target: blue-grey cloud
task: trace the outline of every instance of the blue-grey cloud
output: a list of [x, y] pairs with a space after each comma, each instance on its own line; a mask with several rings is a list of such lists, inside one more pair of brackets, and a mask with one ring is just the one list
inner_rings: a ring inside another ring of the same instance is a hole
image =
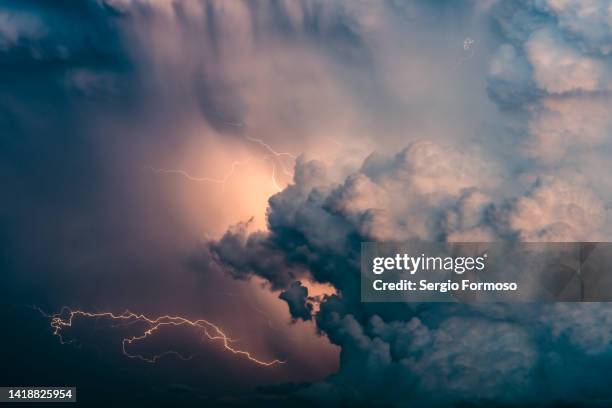
[[[371, 157], [342, 183], [334, 183], [318, 162], [298, 162], [294, 184], [270, 199], [268, 218], [269, 232], [244, 235], [241, 246], [232, 245], [227, 251], [243, 258], [240, 266], [230, 259], [224, 261], [224, 240], [211, 244], [219, 256], [216, 260], [239, 269], [241, 278], [257, 275], [266, 279], [275, 287], [289, 287], [287, 271], [300, 269], [301, 275], [316, 281], [333, 285], [339, 294], [326, 297], [315, 316], [317, 327], [342, 349], [340, 369], [336, 374], [299, 392], [302, 397], [314, 400], [339, 403], [363, 403], [374, 400], [386, 405], [420, 404], [451, 405], [469, 401], [473, 403], [523, 404], [528, 403], [548, 405], [560, 400], [587, 405], [597, 403], [597, 398], [610, 398], [603, 382], [575, 378], [573, 370], [582, 370], [596, 358], [606, 360], [609, 353], [609, 328], [596, 324], [593, 319], [606, 319], [611, 309], [605, 305], [504, 305], [482, 306], [426, 304], [414, 305], [369, 304], [360, 302], [360, 242], [365, 241], [400, 241], [409, 239], [479, 241], [513, 240], [544, 241], [587, 240], [610, 234], [603, 204], [588, 190], [555, 178], [540, 178], [523, 195], [503, 198], [493, 195], [491, 172], [473, 171], [468, 166], [459, 175], [456, 170], [462, 156], [457, 149], [417, 141], [393, 158]], [[283, 260], [260, 268], [257, 258]], [[560, 365], [566, 366], [567, 375], [554, 374]], [[291, 309], [296, 319], [302, 317], [300, 309]], [[483, 163], [480, 157], [471, 156], [472, 161]], [[571, 390], [565, 386], [569, 380], [575, 385]], [[250, 248], [263, 248], [267, 250], [254, 252]], [[538, 392], [547, 386], [547, 393]]]
[[295, 319], [310, 320], [312, 316], [313, 305], [308, 300], [308, 289], [298, 281], [292, 283], [290, 287], [279, 295], [279, 298], [288, 303], [290, 313]]

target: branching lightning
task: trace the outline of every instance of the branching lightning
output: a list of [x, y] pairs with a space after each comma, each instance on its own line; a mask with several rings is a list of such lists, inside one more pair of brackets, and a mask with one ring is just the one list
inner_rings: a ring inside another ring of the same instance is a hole
[[[297, 156], [291, 153], [287, 152], [280, 152], [276, 150], [270, 145], [261, 139], [251, 137], [245, 135], [244, 138], [249, 141], [257, 144], [261, 146], [269, 153], [274, 156], [278, 160], [272, 159], [273, 165], [273, 184], [277, 189], [278, 185], [275, 180], [276, 160], [281, 168], [284, 174], [290, 177], [293, 177], [293, 173], [286, 168], [281, 159], [282, 157], [287, 157], [295, 161], [297, 158]], [[269, 157], [265, 155], [264, 160], [269, 159]]]
[[150, 166], [147, 167], [148, 169], [157, 174], [170, 174], [179, 175], [191, 181], [200, 182], [207, 182], [211, 183], [224, 185], [234, 174], [238, 166], [243, 166], [249, 164], [250, 159], [242, 161], [234, 161], [231, 166], [230, 171], [223, 177], [219, 179], [215, 178], [207, 177], [197, 177], [190, 174], [187, 171], [179, 169], [171, 169], [157, 168]]
[[235, 348], [231, 343], [235, 341], [230, 338], [222, 331], [220, 327], [204, 319], [192, 320], [179, 316], [165, 315], [153, 318], [127, 310], [121, 314], [115, 314], [111, 312], [90, 312], [79, 310], [74, 310], [65, 306], [58, 313], [50, 315], [45, 313], [40, 309], [36, 308], [40, 313], [49, 318], [53, 334], [59, 338], [61, 344], [68, 344], [73, 341], [66, 341], [61, 333], [63, 329], [72, 327], [75, 318], [107, 318], [125, 325], [130, 325], [141, 322], [147, 326], [142, 334], [123, 338], [122, 343], [122, 352], [127, 358], [140, 360], [150, 363], [154, 363], [164, 356], [172, 354], [183, 360], [191, 360], [196, 355], [185, 356], [174, 350], [166, 351], [149, 358], [139, 354], [133, 354], [128, 351], [128, 347], [154, 335], [163, 326], [182, 326], [191, 327], [201, 331], [204, 339], [221, 343], [225, 351], [247, 359], [260, 366], [270, 366], [287, 363], [278, 359], [267, 361], [254, 357], [251, 352]]
[[[207, 177], [198, 177], [194, 176], [185, 170], [179, 169], [174, 169], [156, 168], [148, 165], [146, 168], [156, 174], [178, 175], [190, 181], [197, 182], [206, 182], [223, 185], [224, 186], [235, 173], [237, 167], [247, 165], [253, 160], [250, 158], [244, 161], [236, 161], [232, 163], [231, 169], [223, 178], [218, 179]], [[282, 188], [279, 183], [277, 177], [277, 162], [272, 156], [267, 155], [256, 161], [271, 162], [271, 183], [273, 188], [278, 191], [282, 191]], [[293, 173], [287, 170], [279, 160], [278, 162], [284, 174], [290, 177], [293, 177]]]
[[[283, 191], [279, 183], [277, 177], [277, 166], [287, 176], [293, 178], [293, 172], [288, 169], [282, 159], [286, 158], [293, 161], [297, 160], [297, 156], [289, 152], [282, 152], [277, 150], [262, 139], [244, 135], [244, 139], [261, 147], [268, 153], [259, 160], [264, 161], [269, 161], [272, 166], [271, 183], [273, 188], [277, 191]], [[178, 175], [188, 180], [196, 182], [207, 182], [224, 186], [235, 173], [237, 167], [250, 164], [251, 158], [243, 161], [234, 161], [231, 166], [230, 170], [223, 178], [203, 177], [195, 176], [183, 169], [177, 169], [157, 168], [150, 165], [145, 168], [156, 174]], [[229, 125], [239, 127], [243, 127], [243, 123], [224, 121]]]
[[[141, 334], [125, 337], [121, 340], [121, 350], [123, 355], [131, 359], [135, 359], [150, 363], [155, 363], [161, 358], [168, 355], [173, 355], [182, 360], [191, 360], [196, 354], [186, 356], [175, 350], [168, 350], [150, 357], [128, 351], [130, 347], [155, 335], [162, 327], [191, 327], [202, 334], [202, 339], [220, 343], [225, 351], [246, 359], [258, 365], [267, 367], [287, 363], [280, 359], [266, 360], [255, 357], [251, 352], [237, 348], [233, 345], [236, 341], [224, 333], [220, 327], [204, 319], [191, 320], [181, 316], [164, 315], [156, 317], [149, 317], [143, 314], [135, 313], [128, 310], [118, 315], [112, 312], [92, 312], [81, 310], [74, 310], [64, 305], [58, 314], [47, 314], [39, 308], [35, 307], [41, 314], [50, 319], [50, 325], [53, 335], [58, 337], [61, 344], [71, 344], [75, 340], [65, 340], [63, 330], [73, 326], [75, 319], [95, 319], [104, 318], [114, 321], [109, 327], [118, 328], [125, 328], [140, 324], [145, 326]], [[263, 148], [267, 153], [258, 161], [271, 163], [271, 182], [274, 189], [280, 192], [282, 189], [277, 179], [277, 166], [286, 176], [293, 177], [293, 172], [286, 168], [283, 159], [295, 161], [297, 156], [289, 152], [278, 151], [262, 139], [244, 136], [246, 140]], [[146, 166], [147, 170], [160, 175], [177, 175], [194, 182], [204, 182], [224, 186], [235, 174], [238, 167], [247, 165], [251, 162], [252, 158], [240, 161], [234, 161], [231, 165], [230, 170], [221, 178], [195, 176], [186, 170], [161, 168]], [[272, 320], [263, 310], [251, 305], [256, 311], [266, 318], [268, 325], [273, 328]], [[231, 123], [231, 125], [242, 127], [241, 123]]]
[[258, 144], [263, 147], [270, 153], [277, 157], [281, 157], [285, 156], [295, 160], [298, 157], [288, 152], [279, 152], [274, 149], [268, 144], [261, 139], [254, 138], [245, 135], [244, 138], [250, 141]]

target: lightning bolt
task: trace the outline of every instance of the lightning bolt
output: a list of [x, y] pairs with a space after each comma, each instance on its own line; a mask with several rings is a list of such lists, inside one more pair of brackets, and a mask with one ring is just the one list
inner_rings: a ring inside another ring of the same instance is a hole
[[[257, 144], [261, 146], [271, 154], [277, 158], [283, 173], [290, 177], [293, 177], [293, 173], [286, 168], [281, 159], [283, 157], [287, 157], [295, 161], [297, 158], [297, 156], [291, 153], [287, 152], [280, 152], [276, 150], [270, 145], [261, 139], [251, 137], [245, 135], [244, 138], [249, 141]], [[275, 169], [272, 170], [275, 171]]]
[[298, 157], [288, 152], [279, 152], [274, 149], [268, 144], [261, 139], [255, 138], [248, 136], [245, 135], [244, 138], [249, 141], [256, 143], [263, 147], [270, 153], [277, 157], [281, 157], [285, 156], [295, 160]]
[[[278, 151], [269, 144], [262, 139], [252, 137], [247, 135], [243, 135], [244, 139], [248, 141], [259, 145], [265, 149], [269, 153], [276, 157], [276, 158], [287, 157], [293, 160], [297, 159], [297, 156], [289, 152], [282, 152]], [[241, 121], [236, 121], [224, 120], [224, 123], [230, 126], [241, 128], [245, 128], [245, 123]], [[282, 162], [279, 159], [279, 163], [284, 173], [288, 176], [293, 177], [292, 173], [286, 169]]]
[[272, 165], [272, 183], [275, 188], [280, 192], [282, 191], [282, 189], [279, 185], [276, 179], [276, 166], [274, 162]]
[[[233, 176], [238, 166], [248, 165], [252, 160], [250, 157], [248, 160], [242, 161], [236, 161], [232, 163], [231, 169], [223, 178], [218, 179], [207, 177], [195, 177], [185, 170], [179, 169], [173, 169], [157, 168], [150, 166], [146, 166], [146, 168], [156, 174], [162, 174], [179, 175], [190, 181], [197, 182], [206, 182], [225, 185], [229, 179]], [[279, 184], [277, 177], [277, 163], [271, 156], [267, 155], [256, 161], [267, 162], [271, 162], [271, 182], [274, 189], [280, 192], [282, 188]], [[279, 160], [282, 171], [288, 176], [293, 177], [293, 173], [287, 170]]]
[[74, 310], [64, 305], [58, 313], [50, 315], [35, 307], [42, 315], [50, 319], [50, 325], [53, 335], [59, 338], [61, 344], [69, 344], [73, 342], [64, 340], [61, 330], [72, 327], [75, 318], [108, 318], [124, 325], [130, 325], [140, 322], [148, 326], [141, 335], [122, 338], [122, 354], [131, 359], [138, 359], [150, 363], [154, 363], [164, 356], [172, 354], [183, 360], [191, 360], [195, 355], [185, 356], [174, 350], [167, 351], [149, 358], [139, 354], [132, 354], [127, 350], [129, 346], [154, 335], [163, 326], [183, 326], [192, 327], [201, 331], [204, 335], [203, 339], [220, 342], [225, 350], [230, 353], [246, 359], [258, 365], [267, 367], [286, 363], [286, 361], [275, 359], [267, 361], [255, 357], [248, 351], [237, 349], [231, 343], [235, 341], [227, 336], [220, 327], [204, 319], [192, 320], [179, 316], [165, 315], [153, 318], [127, 310], [121, 314], [117, 314], [110, 312], [91, 312], [80, 310]]
[[281, 192], [282, 190], [276, 178], [276, 162], [272, 158], [268, 156], [264, 156], [263, 161], [268, 161], [271, 163], [272, 169], [271, 179], [272, 185], [278, 192]]
[[171, 169], [157, 168], [150, 166], [145, 167], [156, 174], [172, 174], [179, 175], [191, 181], [200, 182], [207, 182], [211, 183], [224, 185], [234, 174], [238, 166], [243, 166], [249, 164], [251, 159], [248, 159], [244, 161], [235, 161], [232, 163], [230, 171], [223, 177], [219, 179], [207, 177], [197, 177], [190, 174], [187, 171], [178, 169]]
[[[269, 154], [262, 157], [260, 161], [269, 161], [272, 166], [271, 183], [274, 189], [280, 192], [282, 188], [279, 184], [277, 177], [277, 166], [281, 168], [282, 173], [291, 178], [293, 177], [293, 172], [287, 169], [281, 158], [285, 157], [296, 161], [297, 156], [289, 152], [282, 152], [277, 150], [263, 140], [245, 135], [244, 138], [249, 142], [257, 144], [265, 149]], [[206, 182], [225, 186], [227, 182], [234, 174], [237, 167], [249, 164], [252, 158], [242, 161], [234, 161], [231, 166], [230, 170], [223, 178], [202, 177], [198, 177], [191, 174], [187, 171], [182, 169], [174, 169], [158, 168], [151, 166], [144, 167], [156, 174], [178, 175], [188, 180], [196, 182]], [[243, 126], [243, 123], [226, 122], [234, 126]]]

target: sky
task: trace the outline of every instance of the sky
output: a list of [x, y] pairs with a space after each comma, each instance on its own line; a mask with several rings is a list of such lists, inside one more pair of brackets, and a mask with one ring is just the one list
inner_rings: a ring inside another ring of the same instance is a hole
[[[609, 241], [611, 237], [612, 171], [612, 6], [607, 0], [55, 0], [0, 0], [0, 255], [3, 336], [3, 384], [78, 384], [83, 401], [105, 405], [120, 398], [141, 404], [177, 401], [233, 406], [252, 403], [408, 406], [504, 405], [605, 405], [612, 397], [605, 378], [612, 364], [610, 345], [612, 310], [606, 303], [525, 305], [365, 304], [359, 301], [359, 250], [362, 241]], [[122, 354], [122, 339], [142, 333], [148, 325], [141, 320], [125, 325], [105, 316], [76, 318], [73, 325], [54, 332], [52, 316], [64, 307], [94, 313], [131, 311], [153, 317], [168, 315], [214, 322], [229, 339], [229, 349], [197, 328], [166, 325]], [[247, 351], [261, 361], [283, 361], [264, 367], [230, 350]], [[142, 359], [179, 349], [189, 361], [168, 353], [152, 364]]]

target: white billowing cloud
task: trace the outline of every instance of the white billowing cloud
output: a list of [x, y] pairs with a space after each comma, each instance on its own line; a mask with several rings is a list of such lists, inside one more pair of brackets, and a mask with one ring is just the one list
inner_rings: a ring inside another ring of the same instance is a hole
[[408, 185], [411, 190], [420, 195], [432, 197], [433, 200], [441, 199], [445, 196], [457, 195], [462, 189], [473, 186], [486, 184], [488, 175], [481, 172], [485, 168], [488, 172], [491, 168], [484, 163], [485, 157], [472, 156], [457, 149], [448, 147], [444, 147], [430, 141], [419, 141], [404, 150], [395, 157], [392, 171], [380, 180], [383, 184], [399, 182]]
[[525, 48], [529, 61], [533, 67], [535, 81], [540, 89], [550, 94], [558, 94], [581, 91], [585, 92], [608, 91], [612, 90], [612, 67], [609, 61], [586, 55], [564, 41], [559, 32], [552, 29], [546, 28], [533, 33], [525, 44]]
[[495, 240], [495, 233], [489, 224], [484, 221], [487, 215], [487, 211], [491, 208], [493, 201], [492, 197], [475, 188], [465, 190], [455, 205], [446, 211], [444, 218], [444, 229], [447, 234], [447, 240], [453, 242], [489, 242]]
[[612, 231], [607, 230], [607, 215], [604, 203], [595, 193], [578, 184], [556, 178], [544, 177], [539, 180], [527, 194], [516, 201], [509, 216], [509, 227], [513, 230], [518, 232], [521, 240], [529, 242], [542, 241], [562, 242], [575, 241], [592, 241], [603, 240], [605, 236], [609, 237]]
[[612, 3], [606, 0], [547, 0], [545, 3], [558, 19], [559, 28], [578, 36], [582, 39], [581, 45], [588, 51], [595, 51], [608, 56], [612, 51]]
[[390, 159], [379, 155], [372, 155], [365, 160], [361, 171], [349, 176], [344, 183], [331, 194], [327, 202], [333, 210], [346, 216], [358, 223], [360, 232], [375, 239], [384, 240], [398, 240], [416, 237], [424, 239], [432, 239], [441, 232], [439, 223], [444, 211], [462, 200], [461, 222], [471, 227], [475, 226], [476, 199], [465, 199], [464, 194], [479, 194], [484, 197], [484, 193], [466, 193], [467, 190], [490, 189], [500, 180], [500, 175], [495, 166], [486, 156], [475, 151], [468, 152], [427, 141], [417, 141]]
[[608, 96], [591, 96], [577, 95], [562, 98], [550, 97], [541, 100], [541, 104], [534, 108], [534, 114], [528, 126], [532, 139], [526, 142], [526, 155], [550, 162], [558, 161], [568, 155], [591, 153], [593, 148], [609, 143], [612, 132], [612, 116], [610, 112], [612, 105], [612, 98]]
[[[499, 2], [494, 14], [508, 43], [500, 46], [492, 59], [489, 69], [489, 93], [501, 108], [512, 108], [519, 113], [513, 125], [524, 135], [520, 142], [522, 159], [529, 159], [538, 172], [549, 174], [582, 173], [582, 180], [571, 182], [597, 192], [606, 207], [612, 198], [612, 189], [605, 180], [612, 176], [612, 168], [604, 164], [612, 148], [612, 120], [609, 112], [612, 105], [612, 61], [609, 49], [612, 43], [610, 32], [610, 2], [603, 0], [548, 0], [540, 2], [526, 2], [508, 0]], [[574, 236], [576, 232], [558, 231], [554, 235]], [[562, 229], [566, 226], [556, 225]]]

